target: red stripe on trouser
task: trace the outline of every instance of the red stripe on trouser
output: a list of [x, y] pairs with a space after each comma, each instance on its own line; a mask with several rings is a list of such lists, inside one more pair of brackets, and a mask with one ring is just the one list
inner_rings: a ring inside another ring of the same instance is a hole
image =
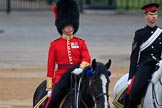
[[[51, 100], [53, 91], [53, 89], [50, 97], [49, 96], [47, 103], [46, 102], [45, 108], [48, 108], [48, 106]], [[53, 87], [51, 88], [54, 88], [54, 84]]]
[[132, 78], [132, 80], [128, 88], [127, 93], [128, 94], [130, 94], [133, 84], [135, 79], [135, 74]]
[[48, 99], [47, 104], [46, 102], [45, 108], [48, 108], [48, 106], [50, 102], [52, 97], [52, 92], [51, 95]]

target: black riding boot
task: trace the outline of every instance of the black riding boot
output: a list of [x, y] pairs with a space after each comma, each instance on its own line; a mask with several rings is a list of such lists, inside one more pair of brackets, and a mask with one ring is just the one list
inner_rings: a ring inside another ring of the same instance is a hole
[[139, 102], [135, 101], [130, 99], [128, 94], [126, 94], [125, 103], [124, 104], [124, 108], [137, 108], [137, 107], [139, 104]]
[[67, 93], [69, 89], [70, 79], [70, 77], [71, 73], [67, 73], [65, 74], [64, 74], [58, 83], [54, 86], [52, 95], [51, 96], [51, 101], [49, 103], [48, 108], [59, 108], [59, 106], [63, 98]]
[[124, 108], [127, 108], [129, 96], [127, 93], [125, 97]]
[[133, 86], [133, 88], [130, 93], [129, 98], [127, 103], [127, 107], [125, 108], [137, 108], [138, 105], [140, 105], [142, 97], [144, 96], [144, 93], [145, 89], [144, 88], [140, 88]]
[[136, 100], [137, 101], [133, 100], [128, 100], [127, 105], [127, 106], [123, 108], [137, 108], [137, 107], [139, 104], [140, 103]]

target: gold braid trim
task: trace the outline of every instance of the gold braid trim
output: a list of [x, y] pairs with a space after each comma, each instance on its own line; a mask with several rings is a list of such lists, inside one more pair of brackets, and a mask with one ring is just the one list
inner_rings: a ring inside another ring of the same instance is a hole
[[81, 61], [83, 62], [80, 64], [80, 66], [83, 70], [87, 65], [88, 67], [89, 63], [85, 61]]
[[47, 95], [46, 95], [33, 107], [35, 108], [39, 108], [40, 106], [40, 104], [41, 106], [43, 102], [47, 99]]
[[46, 81], [47, 79], [46, 89], [47, 91], [52, 89], [52, 78], [48, 77], [47, 77]]

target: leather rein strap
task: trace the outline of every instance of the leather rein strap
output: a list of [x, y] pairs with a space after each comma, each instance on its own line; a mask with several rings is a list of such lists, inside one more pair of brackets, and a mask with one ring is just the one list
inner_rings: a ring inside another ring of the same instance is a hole
[[[154, 108], [157, 108], [156, 104], [160, 107], [162, 107], [162, 104], [161, 104], [158, 102], [155, 90], [155, 84], [152, 84], [152, 97]], [[162, 87], [162, 83], [160, 79], [159, 78], [159, 82]]]

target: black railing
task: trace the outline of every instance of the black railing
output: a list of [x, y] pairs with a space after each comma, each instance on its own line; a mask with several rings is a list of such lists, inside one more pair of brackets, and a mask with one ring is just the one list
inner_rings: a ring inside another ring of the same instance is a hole
[[160, 8], [161, 10], [162, 8], [162, 0], [116, 0], [116, 7], [119, 9], [133, 10], [137, 10], [141, 8], [144, 4], [153, 3], [153, 2], [158, 3], [161, 5]]
[[84, 9], [103, 9], [101, 10], [106, 9], [116, 9], [115, 2], [115, 0], [85, 0], [84, 4], [83, 5]]
[[7, 14], [8, 13], [11, 11], [24, 11], [29, 10], [27, 11], [40, 10], [51, 10], [51, 5], [54, 4], [54, 0], [0, 0], [0, 10], [6, 10]]

